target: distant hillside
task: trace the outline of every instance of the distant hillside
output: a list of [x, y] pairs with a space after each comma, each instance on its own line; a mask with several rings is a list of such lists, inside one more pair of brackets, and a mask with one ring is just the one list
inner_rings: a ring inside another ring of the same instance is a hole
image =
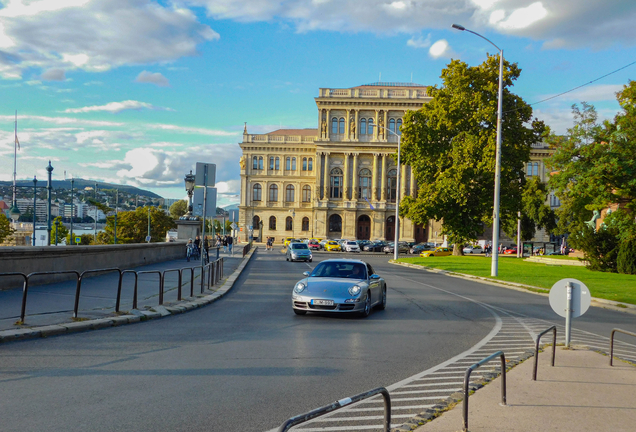
[[[97, 182], [98, 186], [98, 190], [103, 189], [118, 189], [123, 192], [133, 195], [137, 195], [152, 198], [162, 198], [161, 196], [153, 192], [145, 190], [132, 186]], [[94, 188], [95, 184], [95, 180], [88, 180], [77, 178], [74, 181], [74, 186], [75, 190], [82, 189], [86, 187]], [[56, 189], [71, 189], [71, 180], [52, 180], [52, 187]], [[33, 182], [29, 180], [17, 180], [16, 183], [19, 186], [33, 186]], [[12, 181], [0, 181], [0, 186], [5, 187], [9, 187], [13, 185]], [[38, 179], [37, 186], [43, 186], [46, 184], [46, 180]]]

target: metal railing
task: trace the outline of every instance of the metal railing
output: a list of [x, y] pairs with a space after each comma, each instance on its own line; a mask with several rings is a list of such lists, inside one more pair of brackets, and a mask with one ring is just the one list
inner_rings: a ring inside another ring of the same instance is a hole
[[554, 368], [555, 364], [556, 344], [557, 332], [556, 326], [552, 326], [540, 333], [537, 337], [535, 349], [534, 364], [532, 380], [536, 381], [538, 365], [538, 359], [540, 340], [541, 336], [542, 336], [550, 331], [553, 331], [552, 355], [551, 366]]
[[636, 337], [636, 333], [631, 332], [624, 330], [616, 328], [614, 328], [611, 333], [610, 342], [610, 366], [613, 366], [613, 361], [614, 355], [613, 357], [614, 345], [614, 334], [617, 332], [631, 336], [632, 336]]
[[[225, 258], [222, 257], [203, 266], [187, 267], [176, 269], [139, 271], [133, 270], [122, 270], [118, 268], [94, 269], [81, 272], [73, 270], [65, 271], [57, 271], [35, 272], [28, 274], [17, 272], [0, 273], [0, 277], [21, 277], [23, 281], [23, 289], [20, 312], [20, 322], [25, 323], [27, 303], [31, 278], [35, 276], [70, 275], [74, 275], [76, 279], [76, 287], [72, 315], [73, 319], [78, 317], [80, 299], [83, 279], [88, 275], [96, 273], [117, 272], [118, 276], [115, 305], [115, 312], [120, 312], [123, 281], [124, 276], [128, 274], [134, 275], [134, 283], [132, 303], [132, 309], [138, 309], [138, 293], [139, 275], [158, 274], [158, 305], [164, 305], [164, 289], [166, 273], [178, 272], [178, 287], [177, 300], [182, 300], [183, 272], [190, 270], [190, 297], [194, 297], [194, 288], [195, 270], [200, 269], [201, 285], [201, 293], [215, 285], [224, 277], [223, 266]], [[69, 312], [72, 310], [58, 310], [54, 312]]]
[[321, 407], [304, 414], [293, 417], [284, 422], [279, 428], [277, 432], [283, 432], [287, 431], [294, 426], [304, 423], [308, 421], [362, 400], [370, 398], [378, 394], [382, 394], [384, 405], [384, 419], [383, 432], [390, 432], [391, 416], [391, 404], [389, 392], [383, 387], [380, 387], [351, 397], [348, 397], [334, 402], [329, 405]]
[[506, 375], [505, 356], [503, 351], [499, 351], [468, 367], [465, 374], [464, 385], [463, 415], [463, 431], [468, 432], [468, 413], [469, 391], [470, 376], [473, 370], [476, 369], [496, 357], [501, 357], [501, 369], [502, 381], [501, 392], [502, 400], [501, 405], [506, 405]]
[[250, 250], [252, 246], [252, 241], [248, 242], [243, 248], [242, 256], [245, 257], [246, 255]]

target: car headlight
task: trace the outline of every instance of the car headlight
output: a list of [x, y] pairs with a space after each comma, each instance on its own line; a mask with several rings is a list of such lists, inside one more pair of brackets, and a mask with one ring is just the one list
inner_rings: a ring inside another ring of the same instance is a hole
[[349, 293], [353, 296], [357, 296], [361, 292], [362, 288], [356, 284], [348, 289]]
[[306, 285], [304, 283], [300, 282], [299, 282], [295, 285], [294, 289], [294, 293], [295, 292], [299, 294], [306, 288]]

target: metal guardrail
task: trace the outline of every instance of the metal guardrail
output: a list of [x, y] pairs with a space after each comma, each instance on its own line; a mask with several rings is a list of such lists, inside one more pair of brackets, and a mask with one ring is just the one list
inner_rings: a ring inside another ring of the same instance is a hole
[[[220, 258], [203, 266], [187, 267], [176, 269], [139, 271], [131, 270], [122, 270], [118, 268], [94, 269], [81, 272], [72, 270], [68, 271], [57, 271], [35, 272], [28, 274], [17, 272], [0, 273], [0, 277], [21, 277], [23, 281], [23, 290], [21, 303], [20, 322], [24, 322], [31, 278], [35, 276], [45, 276], [67, 274], [73, 274], [76, 278], [76, 286], [74, 302], [72, 313], [73, 318], [78, 318], [79, 304], [83, 279], [89, 274], [109, 272], [118, 272], [118, 277], [115, 306], [115, 312], [120, 312], [123, 278], [128, 274], [134, 275], [134, 287], [132, 303], [132, 309], [138, 309], [138, 291], [139, 275], [148, 274], [157, 274], [159, 278], [158, 294], [160, 306], [164, 301], [164, 287], [166, 274], [172, 272], [178, 272], [178, 300], [182, 300], [183, 272], [190, 270], [190, 297], [194, 297], [194, 288], [195, 270], [200, 269], [201, 285], [201, 293], [218, 283], [223, 277], [223, 271], [224, 257]], [[68, 310], [63, 310], [55, 312], [64, 312]]]
[[463, 417], [463, 431], [468, 432], [468, 418], [469, 386], [470, 376], [473, 370], [476, 369], [496, 357], [501, 357], [501, 367], [502, 383], [501, 390], [502, 400], [501, 404], [506, 406], [506, 375], [505, 356], [503, 351], [499, 351], [468, 367], [465, 374], [464, 385]]
[[553, 331], [552, 357], [551, 365], [553, 368], [555, 364], [556, 344], [557, 332], [556, 326], [552, 326], [540, 333], [537, 337], [535, 349], [534, 364], [532, 380], [536, 381], [538, 365], [538, 359], [540, 339], [542, 336], [550, 331]]
[[636, 333], [631, 332], [624, 330], [616, 328], [614, 328], [611, 333], [610, 342], [610, 366], [613, 366], [613, 361], [614, 355], [613, 357], [614, 345], [614, 334], [617, 332], [631, 336], [632, 336], [636, 337]]
[[245, 257], [246, 255], [250, 250], [252, 246], [252, 241], [248, 242], [243, 248], [242, 256]]
[[389, 392], [383, 386], [375, 389], [350, 397], [339, 400], [334, 402], [329, 405], [321, 407], [304, 414], [293, 417], [284, 422], [279, 428], [277, 432], [283, 432], [287, 431], [292, 427], [301, 424], [318, 417], [346, 406], [374, 396], [380, 393], [383, 397], [384, 405], [384, 419], [383, 432], [390, 432], [391, 416], [391, 404]]

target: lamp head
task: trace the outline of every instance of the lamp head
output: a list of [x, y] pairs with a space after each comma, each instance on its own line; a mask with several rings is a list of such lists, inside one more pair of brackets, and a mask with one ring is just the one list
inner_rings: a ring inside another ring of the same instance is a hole
[[185, 187], [186, 191], [190, 193], [194, 190], [195, 184], [195, 176], [190, 169], [190, 173], [185, 175], [184, 182], [185, 180]]
[[452, 24], [452, 28], [462, 31], [466, 30], [465, 29], [465, 27], [458, 24]]
[[9, 215], [11, 219], [12, 219], [14, 223], [18, 220], [20, 216], [20, 212], [18, 208], [14, 203], [12, 207], [10, 208]]

